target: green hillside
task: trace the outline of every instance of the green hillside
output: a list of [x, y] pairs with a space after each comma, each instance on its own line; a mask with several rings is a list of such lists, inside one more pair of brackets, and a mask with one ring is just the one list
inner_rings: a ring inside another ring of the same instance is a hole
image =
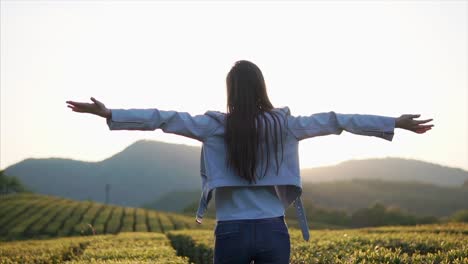
[[[449, 216], [458, 211], [468, 209], [468, 188], [464, 187], [448, 187], [418, 182], [388, 181], [373, 179], [354, 179], [339, 181], [313, 183], [309, 182], [303, 182], [303, 192], [302, 196], [304, 203], [327, 209], [344, 211], [349, 214], [378, 202], [388, 207], [399, 208], [403, 211], [418, 216], [434, 216], [439, 218]], [[151, 203], [145, 204], [144, 207], [160, 210], [192, 214], [197, 207], [200, 195], [200, 190], [194, 190], [190, 191], [180, 191], [175, 195], [165, 195]], [[212, 203], [207, 213], [208, 216], [214, 217], [214, 207]], [[170, 205], [175, 205], [171, 209]], [[185, 210], [178, 209], [183, 207]]]
[[345, 210], [351, 212], [366, 207], [375, 202], [379, 202], [387, 206], [394, 206], [402, 209], [412, 214], [423, 216], [429, 216], [444, 217], [452, 214], [459, 210], [468, 209], [468, 188], [461, 187], [449, 187], [417, 182], [408, 182], [388, 181], [373, 179], [354, 179], [341, 181], [314, 183], [307, 182], [303, 183], [303, 199], [323, 207]]
[[[200, 160], [200, 147], [146, 140], [136, 142], [113, 156], [98, 162], [89, 162], [59, 158], [35, 159], [27, 159], [6, 168], [5, 173], [10, 176], [14, 176], [32, 191], [43, 194], [52, 195], [78, 200], [93, 200], [99, 202], [106, 202], [106, 186], [109, 186], [108, 201], [113, 204], [139, 207], [143, 205], [158, 209], [168, 210], [181, 209], [188, 205], [173, 201], [168, 204], [175, 205], [168, 208], [166, 203], [158, 203], [158, 199], [168, 200], [174, 198], [171, 193], [179, 191], [195, 191], [196, 201], [200, 196], [201, 179], [199, 174]], [[415, 160], [409, 160], [397, 158], [387, 158], [385, 159], [353, 160], [333, 166], [321, 167], [301, 170], [303, 183], [314, 183], [334, 181], [346, 181], [353, 178], [378, 179], [385, 181], [407, 182], [414, 181], [448, 187], [461, 187], [468, 178], [468, 171]], [[348, 197], [337, 197], [348, 201]], [[367, 207], [369, 203], [358, 207]]]
[[16, 176], [27, 187], [34, 192], [44, 194], [64, 197], [76, 200], [93, 200], [99, 202], [105, 202], [105, 188], [108, 183], [110, 187], [109, 194], [109, 202], [117, 205], [138, 207], [168, 192], [175, 190], [183, 190], [200, 185], [199, 166], [200, 148], [178, 144], [171, 144], [162, 142], [141, 140], [129, 146], [122, 151], [104, 160], [97, 162], [89, 162], [59, 158], [34, 159], [30, 158], [8, 167], [4, 170], [7, 175]]
[[417, 160], [398, 158], [378, 158], [358, 160], [351, 160], [345, 161], [336, 165], [303, 169], [301, 173], [304, 182], [318, 182], [339, 181], [355, 179], [378, 179], [388, 181], [418, 182], [431, 184], [448, 187], [457, 187], [462, 186], [465, 181], [468, 180], [468, 171], [459, 168], [449, 167], [438, 164]]
[[88, 201], [76, 201], [57, 197], [28, 193], [30, 194], [13, 194], [0, 196], [0, 240], [6, 240], [71, 236], [97, 234], [116, 234], [122, 232], [148, 232], [165, 233], [171, 230], [188, 229], [214, 229], [214, 219], [204, 219], [203, 225], [198, 225], [192, 217], [169, 213], [164, 213], [153, 210], [109, 205]]
[[[183, 190], [170, 192], [165, 194], [159, 198], [147, 203], [143, 204], [142, 207], [144, 208], [160, 210], [170, 212], [184, 212], [185, 208], [193, 203], [195, 203], [193, 210], [197, 209], [198, 204], [201, 194], [201, 189], [195, 189], [193, 190]], [[210, 209], [210, 215], [215, 216]], [[192, 213], [195, 211], [187, 212], [188, 213]]]

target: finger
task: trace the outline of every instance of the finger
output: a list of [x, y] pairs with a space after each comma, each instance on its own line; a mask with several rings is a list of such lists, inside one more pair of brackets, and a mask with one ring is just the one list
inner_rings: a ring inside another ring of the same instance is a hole
[[80, 109], [73, 106], [69, 105], [67, 107], [73, 110], [73, 111], [77, 111], [75, 110]]
[[69, 108], [73, 110], [71, 111], [83, 113], [84, 112], [89, 112], [82, 108], [76, 107], [69, 105], [66, 107], [70, 107]]
[[102, 105], [102, 103], [93, 97], [90, 98], [95, 104]]
[[417, 115], [409, 115], [410, 118], [417, 118], [421, 116], [420, 114], [415, 114]]
[[71, 107], [72, 111], [82, 113], [87, 112], [83, 110], [78, 108], [72, 108]]
[[415, 124], [423, 124], [434, 120], [432, 119], [427, 119], [425, 120], [414, 120]]
[[78, 103], [76, 101], [68, 100], [67, 99], [66, 103]]
[[424, 127], [415, 129], [416, 130], [429, 130], [433, 128], [431, 127]]
[[85, 107], [91, 104], [88, 103], [84, 103], [78, 102], [69, 101], [69, 104], [74, 106], [81, 107]]
[[431, 128], [435, 125], [419, 125], [414, 128], [418, 129], [427, 128]]
[[424, 128], [422, 129], [418, 129], [413, 132], [420, 133], [424, 133], [429, 130], [431, 130], [431, 128]]
[[93, 97], [91, 97], [92, 100], [98, 107], [103, 108], [105, 107], [104, 104]]

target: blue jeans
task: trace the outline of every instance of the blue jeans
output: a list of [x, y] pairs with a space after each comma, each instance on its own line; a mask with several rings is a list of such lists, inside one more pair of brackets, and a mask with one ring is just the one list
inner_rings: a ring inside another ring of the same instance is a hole
[[214, 264], [244, 264], [248, 264], [252, 261], [256, 264], [285, 264], [289, 263], [290, 253], [290, 238], [287, 225], [284, 220], [284, 216], [279, 217], [258, 219], [234, 220], [218, 221], [215, 228], [215, 237]]

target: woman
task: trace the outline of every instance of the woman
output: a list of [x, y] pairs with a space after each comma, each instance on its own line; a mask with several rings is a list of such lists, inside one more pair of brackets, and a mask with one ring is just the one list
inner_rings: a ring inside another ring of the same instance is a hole
[[433, 125], [423, 125], [432, 120], [414, 120], [420, 115], [403, 115], [397, 118], [371, 115], [338, 114], [334, 112], [318, 113], [308, 116], [292, 116], [287, 107], [274, 108], [268, 97], [263, 76], [259, 68], [251, 62], [242, 60], [236, 62], [229, 72], [226, 79], [227, 91], [227, 114], [209, 110], [205, 114], [193, 116], [187, 113], [154, 109], [109, 109], [102, 103], [93, 98], [91, 103], [67, 101], [69, 107], [76, 112], [93, 114], [106, 118], [110, 130], [154, 130], [159, 128], [168, 133], [173, 133], [192, 138], [202, 142], [201, 160], [202, 193], [196, 219], [199, 224], [215, 189], [216, 218], [214, 263], [289, 263], [290, 251], [290, 242], [288, 230], [284, 220], [284, 211], [291, 204], [295, 205], [304, 240], [309, 240], [309, 231], [300, 197], [302, 192], [298, 156], [298, 141], [311, 137], [332, 134], [340, 134], [344, 130], [358, 135], [375, 136], [391, 141], [396, 127], [422, 134], [431, 129]]

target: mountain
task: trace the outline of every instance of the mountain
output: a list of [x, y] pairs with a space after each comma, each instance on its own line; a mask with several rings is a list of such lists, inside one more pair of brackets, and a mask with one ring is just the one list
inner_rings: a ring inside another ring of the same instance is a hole
[[[193, 189], [195, 190], [176, 191], [167, 193], [160, 197], [142, 205], [143, 208], [154, 209], [169, 212], [183, 212], [185, 208], [186, 208], [188, 204], [195, 203], [198, 207], [198, 202], [201, 196], [201, 189]], [[197, 208], [196, 206], [193, 211], [187, 212], [187, 213], [193, 215]]]
[[[307, 182], [303, 183], [303, 192], [302, 197], [305, 205], [307, 204], [324, 208], [341, 210], [351, 213], [359, 209], [366, 208], [377, 202], [390, 207], [397, 207], [408, 213], [420, 216], [434, 216], [439, 217], [448, 216], [459, 210], [468, 209], [468, 188], [458, 187], [446, 187], [417, 182], [408, 182], [386, 181], [375, 179], [354, 179], [352, 180], [346, 180], [327, 182]], [[180, 191], [173, 194], [177, 195], [166, 195], [145, 206], [148, 208], [165, 211], [176, 212], [191, 214], [197, 209], [200, 191], [194, 190], [192, 191]], [[207, 215], [214, 218], [214, 206], [211, 202]]]
[[306, 169], [301, 171], [302, 179], [305, 182], [319, 182], [340, 180], [361, 179], [379, 179], [389, 181], [415, 181], [443, 186], [461, 186], [468, 178], [468, 172], [458, 168], [453, 168], [431, 163], [415, 160], [396, 158], [385, 158], [382, 159], [350, 160], [334, 166], [329, 166]]
[[[86, 162], [74, 160], [54, 158], [44, 159], [28, 159], [6, 168], [4, 174], [18, 177], [24, 185], [33, 191], [44, 194], [60, 196], [80, 200], [88, 199], [100, 202], [105, 202], [105, 184], [110, 184], [109, 203], [127, 206], [139, 206], [150, 203], [174, 191], [199, 190], [201, 183], [199, 174], [200, 148], [191, 146], [143, 140], [136, 142], [108, 159], [98, 162]], [[415, 181], [447, 186], [461, 186], [468, 177], [468, 172], [462, 170], [414, 160], [407, 160], [395, 158], [363, 160], [345, 162], [335, 166], [307, 169], [302, 171], [304, 183], [321, 181], [344, 180], [352, 178], [372, 178], [393, 181]]]
[[317, 183], [307, 182], [303, 184], [303, 200], [328, 208], [341, 209], [350, 212], [367, 207], [376, 202], [379, 202], [387, 206], [394, 206], [402, 209], [410, 213], [425, 216], [448, 216], [459, 210], [468, 209], [468, 188], [439, 186], [420, 182], [386, 181], [375, 179], [354, 179], [331, 182], [321, 182]]
[[28, 159], [9, 167], [5, 169], [5, 174], [18, 177], [25, 185], [35, 192], [81, 200], [89, 199], [101, 202], [105, 202], [105, 185], [110, 183], [109, 202], [115, 204], [130, 206], [138, 206], [173, 190], [179, 190], [192, 189], [196, 186], [201, 186], [201, 180], [199, 176], [199, 162], [200, 148], [183, 145], [171, 144], [154, 141], [138, 141], [110, 158], [99, 162], [86, 162], [73, 160], [53, 158], [47, 159]]

